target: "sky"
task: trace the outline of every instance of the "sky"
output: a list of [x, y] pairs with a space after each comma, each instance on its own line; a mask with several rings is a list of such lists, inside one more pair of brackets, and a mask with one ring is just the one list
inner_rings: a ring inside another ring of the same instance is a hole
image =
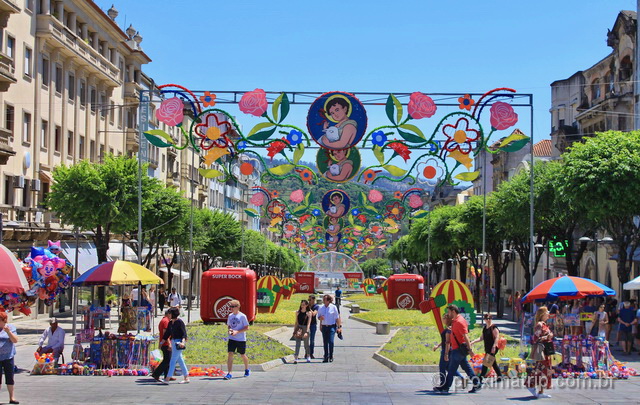
[[[548, 138], [550, 130], [550, 83], [591, 66], [611, 52], [606, 43], [606, 35], [620, 10], [635, 10], [636, 0], [567, 0], [557, 1], [470, 0], [448, 1], [421, 0], [411, 1], [346, 0], [334, 2], [280, 0], [260, 1], [128, 0], [114, 4], [120, 13], [116, 21], [125, 30], [131, 23], [143, 37], [142, 48], [154, 60], [142, 69], [158, 83], [177, 83], [196, 90], [248, 90], [287, 91], [414, 92], [484, 92], [497, 87], [511, 87], [522, 93], [532, 93], [534, 102], [534, 140]], [[95, 0], [105, 11], [112, 5], [112, 0]], [[298, 111], [291, 118], [304, 120], [304, 111]]]

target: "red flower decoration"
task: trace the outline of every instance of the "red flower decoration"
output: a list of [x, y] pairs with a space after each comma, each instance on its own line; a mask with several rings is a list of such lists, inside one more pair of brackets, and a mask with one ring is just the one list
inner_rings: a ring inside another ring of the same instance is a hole
[[392, 149], [400, 156], [405, 160], [405, 163], [409, 159], [411, 152], [407, 146], [404, 143], [400, 142], [393, 142], [388, 145], [391, 149]]
[[299, 218], [299, 222], [302, 224], [303, 223], [312, 216], [308, 214], [306, 214], [304, 215]]
[[473, 147], [471, 143], [478, 140], [480, 136], [480, 131], [469, 127], [469, 120], [464, 117], [458, 119], [455, 125], [448, 124], [444, 126], [442, 130], [447, 139], [443, 147], [447, 151], [451, 152], [458, 150], [464, 154], [468, 154], [472, 151]]
[[399, 191], [395, 191], [394, 194], [394, 198], [399, 199], [401, 199], [403, 195], [403, 193]]
[[302, 169], [304, 170], [296, 169], [296, 171], [300, 174], [300, 178], [305, 182], [309, 184], [312, 184], [313, 180], [313, 176], [312, 172], [308, 169]]
[[239, 108], [243, 113], [253, 115], [258, 117], [264, 115], [267, 109], [268, 104], [265, 91], [261, 89], [254, 89], [256, 90], [245, 93], [238, 104]]
[[361, 214], [357, 217], [363, 224], [366, 223], [367, 219], [365, 215], [363, 214]]
[[459, 103], [459, 107], [460, 109], [470, 111], [472, 107], [475, 103], [475, 100], [468, 94], [466, 94], [462, 97], [458, 98]]
[[428, 118], [434, 115], [437, 109], [436, 105], [432, 98], [422, 93], [419, 92], [415, 92], [410, 95], [410, 100], [408, 104], [408, 112], [410, 116], [414, 119]]
[[396, 201], [391, 204], [386, 206], [386, 217], [393, 219], [398, 221], [401, 220], [404, 215], [405, 211], [405, 209], [399, 201]]
[[373, 181], [376, 177], [378, 171], [375, 171], [371, 169], [367, 169], [363, 174], [364, 179], [364, 183], [366, 184]]
[[278, 198], [279, 196], [279, 192], [275, 190], [271, 192], [272, 199], [273, 198]]
[[215, 106], [216, 102], [216, 95], [211, 93], [208, 91], [206, 91], [203, 96], [200, 97], [200, 101], [201, 101], [204, 107], [211, 107]]
[[182, 123], [183, 117], [184, 117], [183, 113], [184, 105], [181, 99], [177, 97], [173, 97], [162, 102], [160, 107], [156, 111], [156, 118], [160, 121], [170, 126], [175, 126]]
[[273, 142], [267, 147], [268, 155], [271, 159], [277, 154], [281, 152], [286, 146], [285, 142], [280, 141], [277, 141]]
[[491, 126], [497, 130], [503, 130], [508, 128], [516, 124], [518, 120], [518, 116], [511, 105], [503, 102], [495, 102], [490, 109], [491, 116], [490, 117]]
[[285, 209], [286, 209], [285, 205], [279, 202], [279, 201], [274, 200], [269, 203], [267, 209], [272, 219], [273, 218], [280, 217], [284, 217], [285, 215]]

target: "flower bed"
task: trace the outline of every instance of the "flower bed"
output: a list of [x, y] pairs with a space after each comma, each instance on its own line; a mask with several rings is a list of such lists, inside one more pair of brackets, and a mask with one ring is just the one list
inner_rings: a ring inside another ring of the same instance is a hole
[[434, 325], [433, 317], [418, 310], [392, 309], [388, 309], [381, 294], [367, 297], [363, 294], [354, 294], [345, 299], [356, 305], [357, 303], [363, 309], [367, 311], [351, 315], [352, 317], [366, 320], [374, 322], [388, 322], [393, 326], [430, 326]]
[[281, 300], [275, 313], [258, 313], [254, 323], [261, 324], [293, 325], [295, 322], [295, 311], [299, 308], [301, 300], [308, 299], [309, 294], [293, 294], [290, 300]]

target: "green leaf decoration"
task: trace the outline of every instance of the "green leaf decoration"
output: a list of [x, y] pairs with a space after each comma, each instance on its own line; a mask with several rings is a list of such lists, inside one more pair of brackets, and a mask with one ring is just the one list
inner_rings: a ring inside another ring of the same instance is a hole
[[412, 217], [415, 219], [417, 219], [422, 218], [427, 216], [429, 212], [425, 210], [419, 210], [414, 213]]
[[412, 124], [404, 124], [399, 127], [410, 131], [411, 131], [415, 133], [421, 138], [424, 140], [425, 140], [425, 136], [421, 129], [416, 126]]
[[400, 123], [402, 118], [403, 113], [403, 109], [402, 105], [396, 97], [392, 94], [389, 96], [391, 97], [396, 109], [396, 122]]
[[268, 230], [269, 231], [275, 234], [281, 234], [281, 230], [277, 228], [273, 227], [269, 227]]
[[250, 208], [248, 208], [244, 210], [247, 215], [251, 217], [259, 217], [259, 213], [254, 209]]
[[161, 139], [156, 136], [147, 134], [148, 133], [144, 133], [144, 135], [148, 142], [154, 146], [163, 148], [173, 146], [173, 143], [169, 143], [165, 142]]
[[479, 175], [481, 171], [476, 171], [474, 172], [466, 172], [457, 174], [454, 178], [464, 181], [472, 181], [476, 179]]
[[523, 148], [527, 145], [528, 145], [530, 141], [530, 140], [529, 136], [525, 139], [519, 140], [512, 142], [507, 145], [503, 147], [500, 147], [499, 150], [506, 152], [515, 152]]
[[293, 213], [297, 215], [302, 213], [306, 211], [307, 209], [307, 207], [303, 205], [296, 207], [293, 209]]
[[351, 215], [350, 213], [348, 219], [350, 224], [352, 225], [350, 226], [354, 226], [355, 224], [354, 218], [352, 214]]
[[397, 124], [394, 118], [394, 111], [395, 107], [394, 106], [393, 95], [389, 95], [389, 96], [386, 102], [385, 111], [388, 118], [393, 124]]
[[284, 165], [277, 166], [270, 169], [269, 170], [271, 174], [278, 176], [282, 176], [290, 172], [294, 169], [295, 165], [291, 164], [282, 164]]
[[374, 155], [379, 162], [380, 164], [384, 164], [385, 159], [384, 158], [384, 153], [381, 147], [377, 145], [374, 145], [373, 150]]
[[296, 148], [293, 155], [293, 163], [296, 164], [298, 163], [303, 156], [305, 149], [304, 145], [301, 142]]
[[150, 130], [145, 132], [145, 134], [153, 135], [164, 139], [170, 144], [175, 144], [174, 140], [173, 140], [169, 134], [164, 131], [159, 129], [154, 129], [156, 130]]
[[[262, 122], [255, 125], [248, 134], [246, 138], [252, 138], [256, 140], [264, 140], [262, 139], [256, 139], [255, 134], [259, 133], [261, 130], [274, 126], [274, 124], [270, 122]], [[269, 136], [275, 132], [275, 126], [269, 135]], [[268, 132], [270, 131], [265, 131]]]
[[528, 137], [518, 130], [514, 130], [512, 134], [507, 137], [500, 143], [499, 148], [501, 148], [512, 142], [521, 140], [525, 139], [529, 139]]
[[367, 194], [364, 192], [360, 192], [359, 197], [359, 201], [362, 206], [366, 205], [367, 201]]
[[408, 142], [413, 143], [424, 143], [425, 139], [411, 133], [404, 131], [398, 129], [398, 132], [402, 138]]
[[387, 227], [386, 232], [393, 234], [397, 233], [400, 230], [396, 228], [388, 228]]
[[365, 228], [361, 226], [356, 225], [355, 224], [354, 229], [356, 229], [356, 230], [361, 232], [365, 230]]
[[279, 122], [281, 122], [277, 119], [279, 118], [279, 108], [283, 98], [284, 94], [285, 93], [281, 93], [272, 104], [272, 112], [273, 120]]
[[302, 231], [306, 232], [312, 229], [313, 227], [313, 225], [311, 224], [309, 225], [307, 225], [301, 228]]
[[280, 109], [281, 116], [279, 121], [277, 122], [282, 122], [287, 116], [289, 112], [290, 108], [290, 103], [288, 97], [286, 93], [282, 93], [282, 101]]
[[303, 204], [308, 207], [309, 207], [309, 201], [311, 193], [310, 192], [306, 192], [308, 193], [305, 196], [305, 198]]
[[398, 177], [402, 177], [406, 175], [407, 171], [396, 166], [392, 165], [384, 165], [383, 167], [392, 175]]
[[219, 177], [223, 175], [223, 173], [218, 170], [214, 169], [205, 169], [199, 168], [198, 170], [201, 175], [206, 178], [214, 178]]

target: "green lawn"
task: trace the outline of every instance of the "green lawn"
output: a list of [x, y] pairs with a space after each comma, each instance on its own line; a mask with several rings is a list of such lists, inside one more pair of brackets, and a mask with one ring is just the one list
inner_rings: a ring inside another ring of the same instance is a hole
[[393, 309], [391, 310], [388, 309], [381, 294], [377, 294], [369, 297], [363, 294], [354, 294], [349, 296], [346, 300], [359, 305], [363, 309], [370, 310], [367, 312], [363, 312], [350, 316], [374, 322], [389, 322], [393, 326], [427, 326], [434, 325], [433, 317], [429, 314], [423, 314], [418, 310]]
[[[187, 327], [189, 338], [185, 352], [185, 360], [187, 364], [222, 364], [226, 363], [227, 357], [227, 341], [224, 339], [228, 338], [227, 329], [226, 325], [206, 325], [201, 324], [191, 324]], [[268, 361], [280, 358], [293, 353], [292, 350], [277, 341], [266, 336], [263, 333], [275, 328], [271, 326], [250, 326], [247, 336], [247, 354], [251, 364], [259, 364]]]
[[295, 321], [295, 311], [299, 308], [301, 300], [308, 298], [309, 294], [293, 294], [290, 300], [281, 299], [275, 313], [265, 313], [267, 314], [258, 313], [255, 320], [255, 323], [262, 324], [275, 324], [294, 325]]
[[[440, 341], [440, 336], [436, 327], [427, 327], [413, 326], [400, 329], [392, 339], [382, 349], [380, 353], [384, 356], [400, 364], [407, 365], [429, 365], [438, 364], [440, 354], [440, 350], [434, 351], [433, 349]], [[513, 358], [518, 357], [520, 349], [518, 342], [507, 337], [507, 347], [496, 356]], [[470, 339], [472, 340], [478, 337], [481, 332], [481, 328], [477, 327], [470, 331]], [[482, 342], [474, 345], [474, 350], [478, 353], [483, 353], [484, 348]]]

